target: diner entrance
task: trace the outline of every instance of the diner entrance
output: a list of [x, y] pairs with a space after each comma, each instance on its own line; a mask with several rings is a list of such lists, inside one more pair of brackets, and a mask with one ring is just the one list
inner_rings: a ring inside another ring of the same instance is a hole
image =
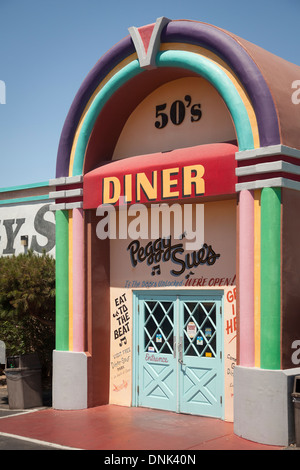
[[208, 293], [155, 293], [136, 293], [135, 311], [137, 352], [136, 369], [136, 405], [140, 406], [205, 416], [222, 418], [223, 373], [222, 360], [222, 294]]

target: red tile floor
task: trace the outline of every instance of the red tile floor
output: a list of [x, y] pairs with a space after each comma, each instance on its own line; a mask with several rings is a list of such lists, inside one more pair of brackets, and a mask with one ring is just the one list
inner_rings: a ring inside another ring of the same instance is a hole
[[283, 449], [279, 447], [260, 444], [236, 436], [233, 431], [233, 424], [217, 419], [180, 414], [143, 408], [130, 408], [111, 405], [107, 405], [89, 409], [74, 411], [59, 411], [47, 408], [0, 418], [0, 433], [10, 434], [83, 450], [174, 450], [182, 451], [211, 450], [268, 450]]

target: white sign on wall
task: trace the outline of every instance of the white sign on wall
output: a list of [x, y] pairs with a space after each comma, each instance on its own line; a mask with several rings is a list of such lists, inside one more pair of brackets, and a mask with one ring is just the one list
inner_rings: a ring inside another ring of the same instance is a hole
[[32, 203], [24, 205], [12, 205], [0, 207], [0, 256], [11, 255], [17, 255], [26, 252], [28, 249], [40, 254], [44, 252], [54, 257], [55, 255], [55, 214], [49, 210], [50, 204]]

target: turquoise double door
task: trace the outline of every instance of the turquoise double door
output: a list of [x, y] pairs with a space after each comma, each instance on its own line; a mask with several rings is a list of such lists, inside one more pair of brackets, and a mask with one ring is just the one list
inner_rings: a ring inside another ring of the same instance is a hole
[[193, 295], [169, 293], [165, 294], [137, 292], [135, 298], [135, 334], [136, 350], [134, 392], [135, 404], [139, 406], [197, 415], [223, 418], [223, 367], [222, 348], [223, 344], [222, 325], [222, 296], [207, 294]]

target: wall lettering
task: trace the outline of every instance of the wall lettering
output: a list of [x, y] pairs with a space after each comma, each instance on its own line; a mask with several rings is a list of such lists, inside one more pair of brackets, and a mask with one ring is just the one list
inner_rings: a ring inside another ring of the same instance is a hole
[[112, 317], [116, 319], [117, 326], [114, 330], [114, 340], [118, 339], [120, 347], [127, 344], [127, 334], [130, 330], [129, 325], [130, 320], [128, 308], [126, 303], [127, 301], [125, 293], [115, 299], [115, 304], [116, 310]]
[[131, 354], [130, 339], [129, 335], [130, 331], [130, 323], [131, 321], [128, 304], [127, 294], [125, 292], [115, 297], [113, 302], [114, 312], [112, 316], [113, 348], [114, 352], [112, 355], [111, 367], [112, 373], [111, 377], [112, 381], [112, 392], [119, 392], [128, 388], [129, 384], [129, 378], [131, 371]]
[[229, 306], [228, 314], [225, 319], [225, 342], [227, 343], [227, 347], [232, 349], [228, 349], [225, 362], [225, 367], [230, 393], [231, 399], [234, 394], [234, 382], [233, 384], [234, 369], [236, 365], [236, 346], [237, 328], [236, 305], [236, 287], [227, 291], [226, 296], [226, 301], [228, 302]]
[[[11, 254], [11, 255], [15, 254], [14, 242], [19, 232], [21, 227], [24, 223], [25, 222], [25, 218], [21, 218], [19, 219], [13, 219], [5, 220], [4, 219], [3, 224], [6, 230], [7, 239], [7, 243], [6, 247], [3, 251], [3, 254]], [[16, 227], [12, 226], [16, 225]]]
[[171, 275], [178, 276], [182, 275], [188, 269], [194, 268], [200, 265], [206, 265], [210, 266], [214, 265], [217, 260], [220, 256], [220, 254], [215, 253], [211, 245], [204, 243], [200, 249], [186, 254], [182, 243], [172, 244], [172, 236], [168, 238], [159, 238], [153, 242], [148, 242], [146, 246], [141, 246], [140, 240], [134, 240], [128, 245], [127, 250], [129, 250], [131, 263], [134, 268], [140, 263], [146, 262], [150, 267], [153, 263], [157, 266], [152, 267], [152, 275], [160, 274], [159, 263], [171, 261], [172, 263], [176, 265], [177, 269], [174, 268], [170, 271]]
[[[21, 235], [27, 235], [29, 239], [28, 248], [35, 252], [40, 253], [44, 252], [48, 253], [55, 248], [55, 220], [53, 212], [51, 212], [53, 220], [53, 222], [46, 220], [45, 215], [50, 212], [49, 210], [50, 204], [46, 204], [36, 209], [36, 207], [24, 206], [24, 217], [5, 218], [5, 214], [4, 216], [2, 222], [0, 219], [0, 255], [14, 255], [21, 252], [24, 253], [24, 248], [21, 244]], [[0, 209], [4, 215], [7, 208]], [[44, 236], [45, 243], [41, 242]], [[13, 208], [9, 211], [12, 212]]]
[[190, 95], [185, 95], [184, 102], [180, 100], [176, 100], [172, 103], [168, 112], [167, 112], [167, 102], [156, 106], [155, 111], [155, 116], [157, 119], [154, 124], [157, 129], [161, 129], [165, 128], [170, 120], [173, 125], [180, 125], [184, 120], [187, 114], [186, 111], [189, 107], [190, 115], [190, 122], [197, 122], [202, 118], [201, 104], [199, 103], [191, 105], [192, 99]]
[[55, 245], [55, 224], [44, 219], [44, 215], [49, 211], [49, 205], [44, 205], [46, 206], [41, 207], [37, 213], [34, 220], [34, 227], [37, 233], [46, 237], [47, 241], [45, 245], [39, 245], [36, 234], [32, 236], [31, 247], [30, 245], [31, 250], [40, 253], [44, 251], [47, 253], [53, 249]]
[[230, 277], [224, 277], [220, 278], [216, 277], [208, 278], [202, 276], [199, 278], [190, 278], [191, 274], [189, 274], [184, 277], [188, 280], [186, 280], [184, 285], [186, 286], [195, 287], [202, 287], [207, 286], [211, 287], [222, 286], [231, 286], [235, 285], [236, 280], [236, 276]]
[[144, 172], [139, 172], [135, 174], [126, 174], [120, 178], [117, 176], [104, 176], [102, 183], [102, 204], [117, 204], [122, 198], [123, 194], [127, 203], [140, 202], [144, 200], [149, 201], [160, 201], [168, 199], [179, 199], [194, 196], [192, 197], [202, 196], [205, 192], [205, 181], [204, 177], [205, 169], [203, 165], [199, 164], [195, 164], [182, 167], [167, 168], [159, 170], [153, 170], [148, 175]]

